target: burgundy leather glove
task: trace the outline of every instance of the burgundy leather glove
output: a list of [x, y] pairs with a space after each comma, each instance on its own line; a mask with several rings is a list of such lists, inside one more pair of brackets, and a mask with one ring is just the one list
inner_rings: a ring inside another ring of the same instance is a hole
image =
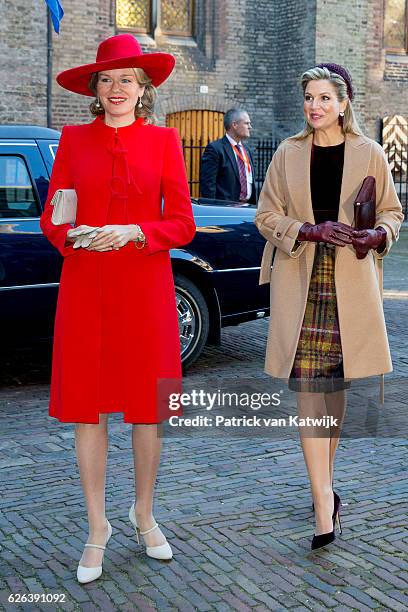
[[305, 223], [300, 228], [297, 240], [300, 241], [325, 242], [339, 246], [344, 246], [352, 243], [352, 237], [354, 231], [352, 227], [340, 222], [330, 221], [326, 221], [316, 225]]
[[352, 244], [356, 251], [357, 257], [359, 259], [363, 259], [367, 254], [370, 249], [376, 249], [378, 253], [383, 250], [385, 245], [387, 234], [386, 230], [381, 226], [375, 229], [368, 229], [359, 231], [355, 230], [353, 235]]

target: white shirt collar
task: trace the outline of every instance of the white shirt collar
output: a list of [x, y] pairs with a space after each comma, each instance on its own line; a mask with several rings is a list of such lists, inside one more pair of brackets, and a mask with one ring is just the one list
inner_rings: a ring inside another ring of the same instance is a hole
[[233, 146], [238, 145], [236, 144], [242, 145], [242, 142], [239, 143], [232, 138], [227, 132], [226, 135], [226, 136], [229, 141]]

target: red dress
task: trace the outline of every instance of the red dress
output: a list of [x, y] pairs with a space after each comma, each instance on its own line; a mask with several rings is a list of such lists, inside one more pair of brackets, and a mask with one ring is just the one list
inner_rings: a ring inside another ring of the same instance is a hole
[[[157, 384], [160, 379], [181, 379], [180, 346], [174, 288], [169, 249], [189, 243], [194, 237], [195, 227], [180, 140], [176, 129], [147, 125], [142, 118], [127, 126], [116, 129], [106, 125], [99, 116], [90, 124], [64, 127], [54, 163], [46, 205], [40, 220], [41, 230], [64, 257], [55, 322], [49, 414], [63, 422], [99, 423], [99, 413], [122, 412], [126, 423], [156, 423], [162, 420], [157, 409]], [[76, 225], [140, 224], [148, 243], [143, 249], [137, 249], [133, 241], [118, 250], [98, 252], [64, 246], [69, 225], [54, 226], [51, 221], [52, 208], [50, 201], [57, 188], [75, 188], [78, 198]]]

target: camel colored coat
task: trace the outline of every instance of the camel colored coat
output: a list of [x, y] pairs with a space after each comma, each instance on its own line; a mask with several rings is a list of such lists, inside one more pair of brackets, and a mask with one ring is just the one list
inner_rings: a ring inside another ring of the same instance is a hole
[[[316, 245], [311, 242], [296, 243], [297, 233], [304, 222], [315, 223], [310, 192], [310, 167], [312, 135], [303, 140], [287, 140], [281, 143], [270, 164], [260, 196], [255, 222], [258, 229], [267, 241], [261, 264], [260, 284], [270, 282], [271, 310], [266, 356], [265, 371], [275, 377], [288, 378], [293, 364], [305, 310]], [[372, 174], [376, 180], [377, 202], [376, 226], [382, 226], [387, 232], [386, 247], [381, 254], [371, 250], [363, 260], [357, 259], [353, 246], [336, 247], [335, 264], [335, 281], [345, 380], [392, 372], [392, 366], [383, 312], [381, 278], [381, 260], [389, 251], [393, 242], [397, 240], [403, 215], [386, 157], [381, 146], [368, 137], [346, 134], [344, 164], [338, 220], [353, 226], [355, 199], [365, 177]], [[272, 270], [271, 266], [274, 247], [277, 248]]]

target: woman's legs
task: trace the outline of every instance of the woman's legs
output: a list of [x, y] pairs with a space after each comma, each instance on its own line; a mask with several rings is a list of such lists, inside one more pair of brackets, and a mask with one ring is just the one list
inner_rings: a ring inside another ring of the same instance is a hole
[[[78, 466], [88, 513], [89, 531], [88, 543], [105, 545], [107, 534], [107, 526], [105, 514], [105, 488], [107, 453], [108, 449], [107, 414], [101, 414], [99, 424], [93, 424], [77, 423], [75, 430], [75, 442]], [[79, 564], [88, 567], [93, 567], [101, 564], [103, 553], [102, 549], [85, 548]]]
[[336, 392], [325, 394], [325, 399], [327, 411], [328, 414], [333, 416], [338, 422], [336, 426], [330, 428], [330, 468], [331, 480], [333, 483], [334, 467], [334, 461], [335, 455], [339, 442], [346, 409], [346, 390], [341, 390]]
[[[331, 446], [330, 430], [317, 427], [310, 426], [308, 427], [299, 427], [300, 437], [305, 461], [310, 481], [315, 510], [316, 526], [316, 535], [333, 531], [332, 516], [334, 508], [334, 503], [332, 487], [332, 480], [330, 468]], [[297, 396], [298, 414], [300, 418], [319, 418], [327, 415], [325, 397], [323, 393], [298, 392]]]
[[[144, 531], [152, 527], [155, 522], [153, 516], [153, 497], [157, 473], [160, 461], [161, 441], [158, 430], [159, 425], [153, 424], [133, 424], [132, 439], [134, 462], [136, 497], [135, 514], [140, 531]], [[146, 545], [151, 546], [157, 546], [165, 543], [166, 540], [160, 529], [156, 529], [144, 537]]]

